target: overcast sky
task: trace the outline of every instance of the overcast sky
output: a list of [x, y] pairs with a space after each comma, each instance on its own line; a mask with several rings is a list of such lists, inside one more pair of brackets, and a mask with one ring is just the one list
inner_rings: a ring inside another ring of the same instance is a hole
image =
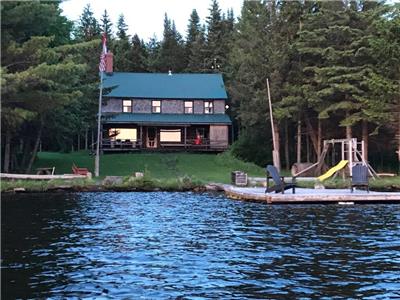
[[[146, 41], [156, 33], [157, 39], [161, 39], [163, 30], [163, 24], [164, 14], [167, 13], [170, 19], [174, 20], [178, 31], [185, 37], [189, 17], [193, 9], [196, 9], [203, 24], [209, 13], [208, 10], [211, 4], [211, 0], [66, 0], [60, 4], [63, 12], [70, 20], [77, 21], [82, 13], [84, 7], [89, 3], [96, 18], [99, 20], [105, 9], [106, 9], [115, 27], [119, 16], [122, 13], [128, 26], [128, 31], [130, 35], [137, 33], [140, 37]], [[235, 17], [239, 16], [243, 0], [219, 0], [218, 2], [222, 12], [226, 12], [229, 8], [233, 8]]]

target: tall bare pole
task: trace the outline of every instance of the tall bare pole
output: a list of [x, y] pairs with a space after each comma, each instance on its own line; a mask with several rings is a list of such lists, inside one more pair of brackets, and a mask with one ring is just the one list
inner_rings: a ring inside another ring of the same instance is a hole
[[98, 113], [97, 132], [97, 143], [96, 148], [95, 167], [95, 177], [99, 177], [100, 159], [100, 151], [101, 131], [101, 112], [102, 100], [103, 80], [103, 73], [105, 72], [100, 72], [100, 87], [98, 103]]
[[272, 134], [273, 144], [273, 163], [275, 167], [279, 170], [280, 170], [280, 165], [278, 147], [275, 132], [274, 120], [273, 119], [272, 106], [270, 92], [269, 80], [267, 77], [267, 88], [269, 104], [270, 117]]

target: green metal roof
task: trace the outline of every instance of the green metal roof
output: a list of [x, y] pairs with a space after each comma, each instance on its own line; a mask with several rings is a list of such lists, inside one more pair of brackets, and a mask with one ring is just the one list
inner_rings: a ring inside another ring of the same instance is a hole
[[157, 73], [133, 73], [113, 72], [115, 73], [105, 75], [103, 83], [104, 88], [111, 88], [110, 93], [105, 93], [104, 97], [113, 98], [140, 98], [163, 99], [227, 99], [227, 95], [224, 84], [223, 79], [221, 74], [172, 74], [172, 75]]
[[108, 114], [104, 116], [103, 123], [125, 123], [148, 124], [214, 124], [231, 124], [231, 121], [228, 115], [224, 114], [151, 114], [141, 113], [143, 114], [135, 113], [119, 113], [117, 114]]

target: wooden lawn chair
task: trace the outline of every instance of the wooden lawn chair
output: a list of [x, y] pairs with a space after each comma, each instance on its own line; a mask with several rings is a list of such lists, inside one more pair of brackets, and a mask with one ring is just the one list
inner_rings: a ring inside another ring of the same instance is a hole
[[76, 175], [82, 175], [87, 176], [89, 172], [90, 171], [86, 168], [81, 168], [77, 167], [73, 162], [72, 169], [73, 173]]
[[[284, 180], [284, 176], [281, 176], [275, 166], [271, 165], [267, 165], [266, 170], [267, 187], [265, 191], [265, 193], [275, 192], [276, 193], [280, 192], [283, 194], [285, 190], [290, 189], [292, 189], [292, 193], [294, 194], [296, 185], [295, 184], [295, 177], [292, 177], [292, 183], [286, 183]], [[274, 182], [274, 186], [270, 187], [269, 180], [271, 178], [272, 178]]]

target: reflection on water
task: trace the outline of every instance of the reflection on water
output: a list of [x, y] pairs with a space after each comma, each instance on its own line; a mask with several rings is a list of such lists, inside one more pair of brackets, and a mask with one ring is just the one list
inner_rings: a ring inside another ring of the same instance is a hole
[[256, 298], [283, 299], [295, 298], [308, 299], [383, 299], [400, 297], [400, 206], [390, 205], [341, 206], [331, 205], [291, 205], [273, 206], [256, 203], [232, 201], [220, 196], [185, 193], [101, 193], [2, 195], [2, 299], [93, 297], [120, 299], [124, 298], [143, 299], [197, 299], [201, 298], [232, 299]]

